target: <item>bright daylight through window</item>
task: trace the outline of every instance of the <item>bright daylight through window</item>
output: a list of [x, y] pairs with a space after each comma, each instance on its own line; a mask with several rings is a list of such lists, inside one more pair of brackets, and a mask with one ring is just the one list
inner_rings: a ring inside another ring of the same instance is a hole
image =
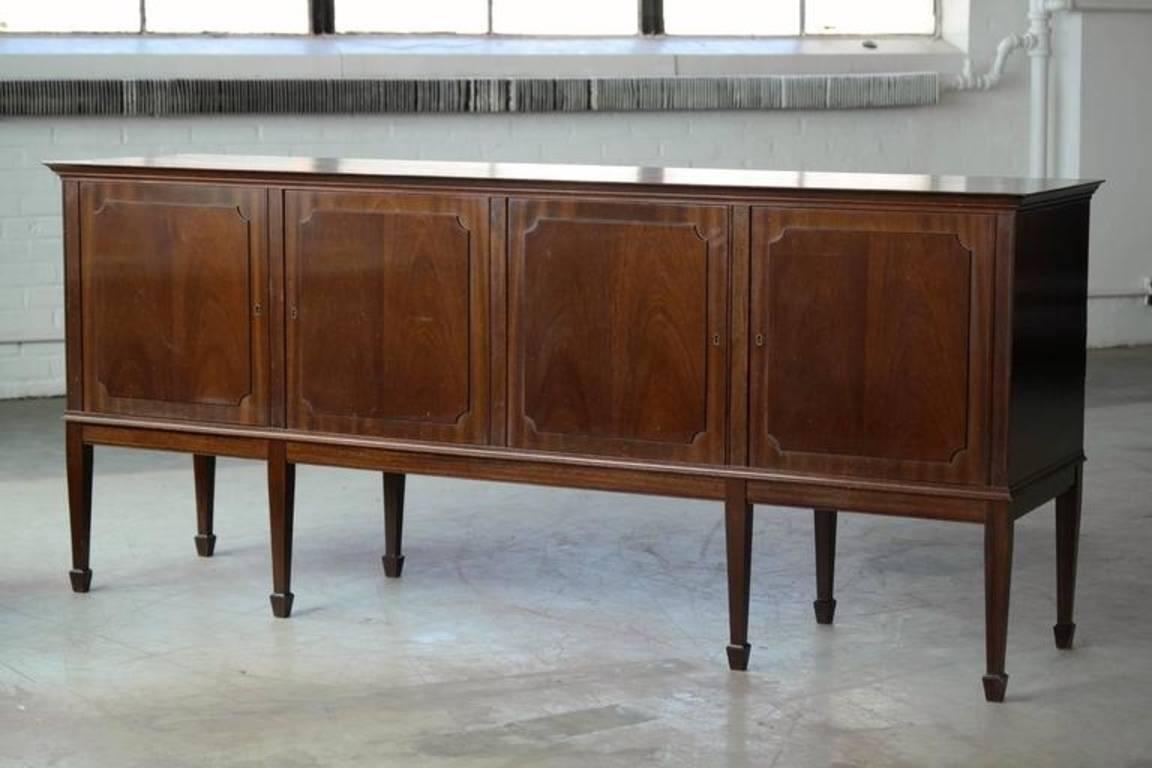
[[[336, 33], [393, 33], [624, 36], [640, 34], [640, 0], [408, 0], [317, 0], [322, 4], [331, 1]], [[62, 32], [191, 34], [198, 33], [251, 34], [306, 34], [311, 30], [309, 0], [13, 0], [0, 0], [0, 32]], [[932, 35], [936, 30], [936, 0], [663, 0], [663, 28], [668, 35], [788, 36], [812, 35], [895, 34]]]

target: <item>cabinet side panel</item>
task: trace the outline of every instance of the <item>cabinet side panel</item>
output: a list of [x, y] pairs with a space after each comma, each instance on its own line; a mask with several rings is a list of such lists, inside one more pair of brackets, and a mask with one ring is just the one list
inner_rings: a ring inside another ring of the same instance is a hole
[[1015, 484], [1081, 454], [1083, 450], [1085, 389], [1087, 266], [1089, 222], [1089, 202], [1085, 200], [1018, 214], [1016, 224], [1011, 391], [1009, 444], [1009, 482]]

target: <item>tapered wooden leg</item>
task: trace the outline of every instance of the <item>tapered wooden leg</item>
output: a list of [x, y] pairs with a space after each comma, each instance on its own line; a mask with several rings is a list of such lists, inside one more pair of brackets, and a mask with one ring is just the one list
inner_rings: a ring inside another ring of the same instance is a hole
[[397, 578], [401, 576], [405, 558], [402, 553], [402, 539], [406, 475], [402, 474], [384, 472], [383, 477], [383, 487], [385, 522], [385, 554], [382, 559], [386, 577]]
[[746, 482], [742, 480], [729, 480], [727, 484], [725, 511], [725, 522], [727, 553], [728, 594], [730, 622], [730, 643], [727, 648], [730, 670], [746, 670], [750, 653], [750, 645], [747, 641], [750, 587], [751, 554], [753, 531], [753, 508], [746, 498]]
[[66, 426], [66, 455], [72, 559], [72, 568], [69, 575], [73, 592], [84, 593], [89, 591], [92, 575], [89, 565], [93, 464], [93, 447], [82, 442], [82, 425], [69, 422]]
[[208, 455], [194, 455], [193, 460], [198, 530], [195, 540], [197, 552], [202, 557], [212, 557], [216, 540], [213, 530], [216, 457]]
[[290, 616], [294, 596], [291, 590], [291, 569], [294, 503], [295, 465], [286, 461], [286, 444], [280, 441], [270, 441], [268, 448], [268, 480], [271, 544], [274, 590], [270, 597], [274, 615], [282, 619]]
[[1005, 667], [1014, 531], [1014, 518], [1007, 504], [990, 505], [985, 525], [986, 648], [987, 672], [983, 679], [986, 700], [990, 702], [1003, 702], [1008, 678]]
[[837, 601], [833, 598], [834, 588], [834, 574], [836, 543], [837, 511], [829, 509], [815, 509], [814, 514], [817, 599], [813, 602], [817, 623], [825, 625], [832, 624]]
[[1073, 620], [1074, 597], [1076, 580], [1082, 496], [1082, 466], [1077, 471], [1074, 485], [1056, 498], [1057, 603], [1057, 622], [1053, 628], [1056, 646], [1061, 649], [1068, 649], [1072, 647], [1076, 626]]

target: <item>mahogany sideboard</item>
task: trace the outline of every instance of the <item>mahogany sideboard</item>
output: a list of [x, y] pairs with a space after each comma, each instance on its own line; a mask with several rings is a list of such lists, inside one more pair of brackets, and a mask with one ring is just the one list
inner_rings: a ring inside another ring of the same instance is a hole
[[263, 459], [268, 473], [274, 614], [289, 616], [295, 465], [303, 462], [383, 471], [386, 574], [400, 576], [405, 475], [416, 473], [710, 499], [725, 503], [731, 669], [746, 669], [753, 503], [814, 508], [817, 619], [831, 624], [837, 513], [842, 510], [982, 524], [986, 589], [986, 699], [1002, 701], [1014, 520], [1055, 497], [1058, 647], [1070, 648], [1081, 500], [1089, 201], [1099, 182], [721, 170], [215, 156], [175, 156], [51, 163], [63, 182], [66, 281], [67, 455], [74, 591], [88, 591], [93, 445], [127, 446], [193, 453], [200, 555], [212, 555], [215, 457]]

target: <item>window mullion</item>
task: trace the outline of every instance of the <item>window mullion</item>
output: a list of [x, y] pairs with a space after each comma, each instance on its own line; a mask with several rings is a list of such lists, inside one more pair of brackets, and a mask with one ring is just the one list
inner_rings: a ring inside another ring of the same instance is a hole
[[660, 35], [664, 34], [663, 0], [639, 0], [640, 32], [644, 35]]
[[334, 0], [309, 0], [310, 22], [310, 32], [314, 35], [331, 34], [335, 33], [335, 25]]

